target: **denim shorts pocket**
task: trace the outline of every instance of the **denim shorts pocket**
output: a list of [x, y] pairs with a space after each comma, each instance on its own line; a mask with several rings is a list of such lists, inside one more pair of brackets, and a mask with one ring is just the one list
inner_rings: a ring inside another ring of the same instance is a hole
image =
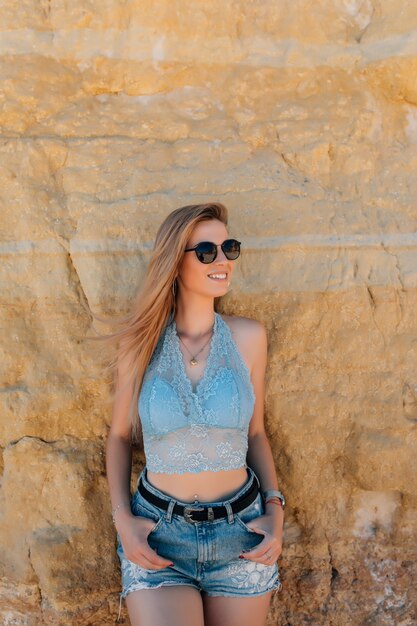
[[156, 532], [162, 524], [165, 518], [164, 511], [159, 508], [146, 500], [138, 490], [136, 490], [131, 499], [131, 507], [132, 513], [136, 516], [144, 517], [153, 520], [155, 524], [150, 531], [149, 534]]
[[264, 506], [261, 492], [258, 492], [258, 494], [254, 501], [249, 505], [234, 515], [237, 521], [246, 531], [251, 533], [258, 534], [258, 533], [247, 525], [248, 522], [251, 521], [264, 514]]

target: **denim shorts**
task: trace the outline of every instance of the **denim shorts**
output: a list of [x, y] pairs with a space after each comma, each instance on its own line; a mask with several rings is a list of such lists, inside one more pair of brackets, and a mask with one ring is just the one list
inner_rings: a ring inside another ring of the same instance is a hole
[[[190, 504], [173, 498], [148, 482], [146, 465], [138, 477], [137, 486], [140, 478], [148, 490], [171, 504], [166, 511], [145, 499], [137, 488], [131, 499], [132, 514], [152, 519], [156, 523], [147, 538], [149, 545], [161, 556], [171, 560], [175, 564], [158, 570], [145, 569], [125, 557], [119, 534], [117, 532], [117, 553], [121, 561], [122, 589], [120, 596], [119, 616], [123, 597], [134, 590], [155, 588], [171, 585], [188, 585], [205, 592], [209, 596], [228, 596], [241, 597], [256, 596], [273, 590], [278, 591], [281, 587], [279, 569], [277, 563], [270, 565], [262, 564], [249, 559], [239, 559], [241, 551], [253, 548], [263, 540], [263, 536], [247, 526], [247, 522], [265, 513], [265, 504], [260, 490], [253, 502], [237, 513], [233, 513], [231, 508], [228, 516], [212, 520], [188, 522], [182, 515], [171, 513], [176, 502], [183, 505]], [[232, 502], [246, 492], [253, 484], [254, 479], [260, 485], [258, 477], [252, 469], [247, 466], [248, 481], [227, 500], [200, 503], [200, 506], [217, 506]]]

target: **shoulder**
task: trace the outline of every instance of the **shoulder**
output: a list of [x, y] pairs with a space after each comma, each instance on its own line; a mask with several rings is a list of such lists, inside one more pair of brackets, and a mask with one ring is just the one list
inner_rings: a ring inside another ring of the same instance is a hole
[[232, 336], [250, 369], [256, 360], [265, 354], [267, 347], [267, 334], [266, 329], [263, 323], [255, 319], [241, 316], [232, 316], [221, 314], [221, 318], [230, 328]]
[[232, 332], [244, 340], [246, 339], [250, 340], [261, 339], [266, 336], [266, 330], [264, 324], [256, 319], [240, 316], [232, 316], [221, 314], [223, 321], [227, 323]]

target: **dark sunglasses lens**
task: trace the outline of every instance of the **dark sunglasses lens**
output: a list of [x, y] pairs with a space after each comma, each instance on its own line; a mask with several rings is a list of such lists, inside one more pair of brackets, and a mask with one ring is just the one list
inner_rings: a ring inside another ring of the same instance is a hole
[[233, 239], [230, 239], [225, 241], [222, 247], [223, 250], [225, 255], [229, 260], [233, 260], [238, 258], [240, 253], [240, 244], [237, 240]]
[[203, 263], [211, 263], [215, 259], [217, 251], [216, 247], [213, 243], [209, 242], [202, 242], [197, 245], [196, 250], [196, 254], [199, 260]]

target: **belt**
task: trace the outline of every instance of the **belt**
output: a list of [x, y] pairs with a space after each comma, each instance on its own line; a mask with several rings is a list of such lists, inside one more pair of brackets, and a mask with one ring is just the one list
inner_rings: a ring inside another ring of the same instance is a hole
[[[227, 509], [224, 505], [208, 506], [204, 506], [204, 503], [184, 506], [175, 501], [172, 513], [184, 516], [187, 522], [193, 523], [199, 521], [212, 521], [223, 517], [227, 517], [228, 513]], [[233, 513], [237, 513], [245, 508], [255, 500], [259, 492], [259, 487], [256, 480], [252, 475], [251, 479], [252, 483], [250, 487], [242, 496], [230, 503]], [[138, 490], [144, 498], [153, 504], [167, 511], [170, 501], [159, 497], [147, 489], [141, 478], [138, 485]]]

